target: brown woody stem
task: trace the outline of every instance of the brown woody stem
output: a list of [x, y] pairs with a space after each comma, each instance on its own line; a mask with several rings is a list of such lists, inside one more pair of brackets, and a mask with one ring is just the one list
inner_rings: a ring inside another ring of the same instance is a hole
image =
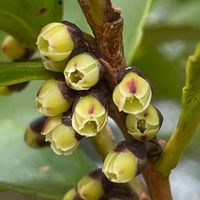
[[[118, 78], [119, 72], [123, 71], [126, 67], [125, 57], [124, 56], [123, 39], [122, 35], [123, 29], [123, 20], [120, 15], [121, 13], [119, 8], [112, 6], [111, 0], [78, 0], [84, 14], [93, 32], [96, 41], [97, 47], [97, 54], [101, 63], [102, 63], [105, 69], [105, 80], [109, 88], [109, 93], [114, 89], [118, 82]], [[171, 200], [170, 188], [167, 179], [163, 179], [160, 175], [153, 171], [152, 167], [148, 167], [145, 172], [145, 179], [147, 183], [149, 191], [152, 196], [152, 200], [161, 200], [159, 199], [167, 200]], [[119, 112], [119, 111], [112, 101], [109, 106], [109, 114], [115, 121], [121, 130], [123, 134], [126, 139], [130, 139], [127, 129], [125, 125], [125, 114]], [[105, 152], [101, 151], [104, 146], [98, 146], [100, 145], [99, 141], [95, 141], [97, 148], [103, 157], [105, 156]], [[162, 192], [156, 192], [156, 190], [157, 190]], [[165, 195], [164, 190], [166, 193]]]
[[153, 165], [151, 161], [149, 161], [147, 165], [145, 170], [144, 171], [143, 175], [147, 184], [150, 195], [152, 200], [172, 200], [171, 192], [170, 187], [169, 179], [162, 176], [160, 172], [156, 171], [154, 171], [152, 167]]
[[117, 7], [113, 8], [110, 0], [95, 0], [97, 1], [89, 0], [78, 0], [78, 1], [87, 20], [87, 21], [91, 28], [95, 37], [98, 48], [99, 57], [106, 70], [105, 76], [109, 86], [113, 89], [117, 83], [117, 78], [118, 72], [123, 70], [126, 66], [124, 54], [122, 37], [123, 27], [123, 20], [120, 16], [120, 11]]

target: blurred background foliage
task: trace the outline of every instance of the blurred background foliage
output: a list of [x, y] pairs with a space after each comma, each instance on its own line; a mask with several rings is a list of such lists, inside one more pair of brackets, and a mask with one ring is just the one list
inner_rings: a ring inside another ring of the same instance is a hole
[[[158, 138], [167, 139], [176, 126], [181, 108], [180, 102], [181, 98], [181, 93], [185, 78], [185, 71], [186, 61], [188, 57], [194, 50], [195, 46], [200, 40], [200, 22], [199, 18], [200, 8], [200, 0], [153, 0], [151, 8], [143, 29], [143, 36], [142, 38], [141, 29], [151, 1], [145, 0], [125, 0], [127, 1], [114, 0], [122, 9], [122, 15], [125, 19], [124, 41], [127, 60], [129, 63], [141, 69], [145, 75], [152, 82], [154, 94], [154, 102], [164, 115], [164, 123]], [[22, 93], [13, 94], [7, 97], [0, 97], [0, 133], [3, 137], [0, 141], [0, 189], [6, 189], [1, 182], [7, 182], [9, 186], [7, 189], [20, 189], [21, 193], [23, 188], [39, 195], [47, 196], [54, 199], [57, 194], [58, 199], [68, 187], [72, 186], [83, 174], [94, 166], [90, 160], [94, 157], [91, 154], [89, 159], [83, 152], [78, 152], [70, 158], [55, 158], [55, 162], [47, 160], [53, 154], [49, 149], [41, 150], [32, 150], [23, 143], [23, 131], [27, 125], [37, 114], [34, 108], [34, 101], [35, 95], [40, 85], [40, 81], [33, 81]], [[195, 135], [190, 143], [182, 160], [171, 176], [171, 180], [173, 195], [175, 200], [185, 200], [189, 198], [193, 200], [200, 199], [200, 161], [199, 157], [200, 149], [200, 130], [197, 130]], [[69, 20], [77, 24], [85, 31], [90, 31], [90, 30], [76, 1], [66, 1], [64, 3], [64, 19]], [[34, 166], [37, 168], [44, 164], [41, 160], [45, 159], [50, 166], [57, 163], [66, 166], [61, 169], [56, 167], [46, 176], [37, 176], [35, 169], [24, 166], [29, 162], [35, 162], [35, 158], [39, 164]], [[0, 194], [0, 199], [8, 200], [11, 199], [41, 199], [31, 195], [25, 196], [19, 193], [5, 191]], [[13, 166], [13, 169], [9, 168], [10, 175], [2, 173], [2, 170], [6, 170], [9, 165]], [[36, 187], [33, 183], [39, 181], [40, 179], [46, 181], [46, 185], [42, 183]], [[8, 61], [9, 60], [0, 53], [0, 61]], [[110, 123], [115, 132], [119, 132], [112, 121]], [[80, 159], [83, 160], [81, 169], [75, 165], [80, 165]], [[0, 41], [6, 33], [0, 32]], [[26, 170], [30, 170], [31, 176], [27, 177]], [[83, 150], [87, 152], [89, 150], [84, 145]], [[58, 188], [58, 192], [54, 196], [55, 188]], [[41, 158], [36, 157], [40, 152]], [[20, 166], [24, 169], [20, 173]], [[5, 181], [5, 174], [9, 178]], [[63, 173], [64, 177], [58, 179]], [[40, 190], [46, 191], [44, 195]], [[24, 152], [20, 156], [20, 150]], [[19, 159], [24, 162], [19, 163]], [[53, 186], [54, 190], [50, 190]], [[19, 150], [17, 145], [20, 145]]]

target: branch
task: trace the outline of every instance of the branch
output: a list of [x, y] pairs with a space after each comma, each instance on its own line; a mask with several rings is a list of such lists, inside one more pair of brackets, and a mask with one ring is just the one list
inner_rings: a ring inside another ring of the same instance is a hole
[[124, 55], [122, 36], [123, 28], [123, 20], [120, 16], [121, 13], [119, 8], [113, 7], [110, 0], [95, 0], [97, 1], [89, 0], [78, 0], [78, 1], [87, 20], [87, 21], [91, 28], [95, 37], [97, 43], [99, 56], [101, 59], [101, 61], [104, 66], [106, 70], [105, 76], [107, 81], [109, 85], [112, 89], [117, 84], [117, 80], [118, 72], [123, 70], [126, 66]]
[[152, 199], [153, 200], [172, 200], [172, 198], [170, 188], [169, 180], [163, 177], [160, 173], [161, 172], [154, 171], [152, 167], [152, 162], [150, 161], [149, 160], [145, 170], [144, 171], [143, 175], [147, 184], [150, 195]]
[[200, 120], [200, 43], [197, 47], [194, 55], [189, 57], [187, 64], [186, 83], [183, 89], [182, 98], [182, 110], [177, 128], [176, 129], [170, 138], [165, 147], [161, 158], [156, 165], [155, 168], [157, 170], [165, 177], [169, 176], [170, 172], [177, 164], [185, 148], [190, 141], [198, 125]]
[[[114, 89], [118, 82], [118, 78], [119, 72], [123, 71], [126, 67], [126, 64], [124, 54], [123, 42], [122, 38], [123, 26], [123, 20], [120, 16], [120, 9], [116, 7], [112, 7], [111, 0], [78, 0], [78, 1], [87, 20], [87, 21], [91, 28], [95, 37], [96, 42], [97, 46], [97, 54], [101, 63], [102, 63], [105, 69], [105, 80], [111, 92]], [[117, 108], [112, 101], [110, 102], [109, 109], [109, 113], [118, 125], [126, 139], [130, 139], [130, 135], [127, 133], [127, 129], [125, 123], [125, 114], [119, 112]], [[153, 188], [148, 185], [149, 189], [158, 190], [163, 187], [166, 187], [166, 191], [169, 191], [170, 196], [170, 192], [169, 185], [162, 181], [161, 177], [158, 176], [156, 177], [161, 180], [156, 180], [161, 184], [156, 186], [159, 188]], [[150, 169], [149, 174], [146, 178], [148, 184], [151, 184], [151, 177], [154, 175], [152, 169]], [[158, 196], [153, 200], [158, 200], [163, 199], [163, 196]], [[105, 152], [101, 152], [102, 156], [104, 157]], [[164, 195], [162, 192], [160, 195]]]

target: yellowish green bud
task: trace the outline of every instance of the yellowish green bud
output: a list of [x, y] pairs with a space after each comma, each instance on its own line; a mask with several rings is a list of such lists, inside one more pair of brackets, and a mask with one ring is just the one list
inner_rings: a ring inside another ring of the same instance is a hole
[[96, 200], [100, 199], [103, 195], [104, 193], [103, 186], [101, 182], [102, 171], [98, 170], [96, 170], [91, 173], [85, 176], [79, 181], [77, 189], [79, 194], [82, 199], [87, 200]]
[[162, 123], [162, 116], [160, 112], [152, 105], [149, 105], [149, 107], [141, 113], [136, 115], [130, 114], [128, 114], [126, 120], [126, 124], [128, 131], [133, 137], [135, 139], [142, 141], [153, 139], [160, 128]]
[[46, 120], [46, 117], [40, 117], [31, 122], [29, 126], [27, 128], [25, 132], [25, 134], [24, 139], [26, 143], [30, 146], [35, 148], [47, 146], [48, 144], [49, 143], [45, 142], [45, 137], [41, 134], [42, 128]]
[[11, 94], [15, 92], [19, 92], [26, 88], [26, 86], [27, 86], [29, 82], [22, 82], [24, 83], [13, 84], [15, 85], [4, 86], [0, 87], [0, 95], [7, 95]]
[[2, 96], [11, 94], [13, 91], [12, 91], [6, 86], [1, 86], [0, 89], [0, 95], [2, 95]]
[[1, 47], [4, 54], [10, 58], [12, 60], [18, 60], [25, 56], [26, 52], [27, 48], [26, 50], [26, 45], [20, 42], [13, 37], [11, 36], [7, 36], [3, 42], [2, 47]]
[[63, 198], [63, 200], [82, 200], [82, 197], [81, 199], [78, 193], [75, 188], [73, 188], [71, 189], [67, 192]]
[[[81, 42], [83, 36], [81, 30], [75, 25], [69, 22], [57, 23], [59, 22], [55, 22], [47, 25], [42, 29], [39, 35], [36, 43], [40, 52], [41, 56], [52, 61], [56, 62], [66, 60], [77, 46], [78, 43]], [[54, 71], [58, 71], [55, 68], [54, 69]], [[58, 72], [60, 70], [60, 66], [59, 68]]]
[[107, 156], [104, 162], [103, 169], [103, 171], [106, 176], [110, 181], [118, 183], [125, 183], [130, 181], [136, 176], [137, 172], [137, 157], [128, 150], [121, 152], [110, 152]]
[[80, 97], [74, 109], [74, 111], [72, 119], [72, 125], [73, 127], [80, 135], [88, 137], [94, 136], [98, 134], [104, 127], [107, 121], [108, 114], [105, 108], [102, 104], [97, 98], [92, 95], [86, 95], [88, 96]]
[[68, 122], [68, 120], [63, 120], [63, 119], [61, 115], [54, 117], [49, 117], [46, 122], [43, 128], [42, 133], [42, 134], [46, 136], [46, 141], [48, 141], [51, 143], [51, 147], [56, 154], [61, 155], [68, 155], [70, 154], [78, 147], [79, 143], [80, 137], [76, 137], [78, 136], [75, 131]]
[[87, 53], [83, 53], [74, 57], [68, 62], [66, 67], [64, 71], [65, 79], [69, 87], [75, 90], [88, 90], [98, 82], [102, 73], [102, 67], [98, 60], [93, 56]]
[[113, 100], [116, 106], [118, 107], [119, 111], [123, 111], [123, 112], [132, 114], [136, 114], [140, 113], [147, 108], [150, 103], [152, 94], [150, 85], [149, 84], [146, 80], [141, 77], [136, 73], [131, 71], [126, 74], [122, 80], [116, 87], [114, 90], [113, 95]]
[[106, 156], [103, 166], [102, 170], [105, 175], [111, 182], [122, 183], [126, 183], [130, 181], [137, 175], [140, 173], [144, 165], [146, 158], [146, 148], [145, 144], [141, 142], [133, 141], [128, 142], [124, 141], [124, 142], [119, 143], [115, 149]]
[[70, 107], [72, 103], [72, 97], [71, 92], [67, 85], [63, 82], [61, 81], [57, 81], [53, 79], [52, 79], [45, 81], [42, 85], [37, 95], [36, 100], [36, 107], [38, 111], [46, 116], [55, 116], [60, 114], [68, 110]]

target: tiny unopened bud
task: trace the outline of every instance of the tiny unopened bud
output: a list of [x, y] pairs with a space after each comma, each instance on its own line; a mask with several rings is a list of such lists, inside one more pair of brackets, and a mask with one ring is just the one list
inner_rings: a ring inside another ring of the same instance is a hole
[[7, 95], [11, 94], [15, 92], [19, 92], [26, 88], [29, 83], [30, 82], [22, 82], [24, 83], [20, 83], [12, 85], [4, 86], [0, 87], [0, 95]]
[[78, 147], [79, 143], [80, 137], [76, 137], [78, 136], [75, 131], [72, 127], [70, 123], [70, 119], [65, 122], [62, 115], [58, 115], [60, 116], [53, 117], [49, 117], [46, 121], [43, 127], [42, 134], [45, 135], [46, 139], [47, 142], [48, 140], [51, 144], [51, 147], [56, 154], [61, 155], [68, 155], [70, 154]]
[[103, 68], [102, 66], [97, 59], [93, 56], [87, 53], [83, 53], [74, 57], [68, 62], [66, 67], [64, 71], [65, 79], [69, 87], [75, 90], [88, 90], [98, 82], [102, 74]]
[[[45, 58], [55, 62], [62, 61], [68, 58], [77, 45], [82, 39], [83, 36], [81, 30], [75, 25], [69, 22], [57, 23], [59, 22], [55, 22], [47, 25], [42, 29], [39, 36], [38, 35], [37, 44], [38, 48], [40, 52], [41, 56]], [[48, 69], [50, 70], [52, 69], [47, 67], [49, 66], [44, 66]], [[58, 67], [58, 71], [60, 71], [60, 67]], [[55, 67], [53, 71], [57, 71]]]
[[146, 154], [145, 144], [142, 144], [138, 142], [134, 143], [130, 142], [120, 142], [114, 150], [107, 155], [103, 165], [103, 171], [106, 176], [110, 181], [118, 183], [126, 183], [130, 181], [137, 175], [141, 172], [141, 168], [143, 167]]
[[149, 107], [141, 113], [136, 115], [130, 114], [128, 114], [126, 120], [126, 124], [128, 131], [133, 137], [135, 139], [142, 141], [153, 139], [160, 128], [162, 123], [162, 116], [160, 112], [152, 105], [149, 105]]
[[113, 95], [113, 100], [116, 106], [118, 107], [119, 111], [124, 111], [122, 112], [133, 114], [137, 114], [141, 112], [147, 108], [150, 102], [152, 94], [151, 88], [149, 84], [144, 78], [140, 77], [137, 73], [133, 72], [128, 72], [124, 77], [120, 83], [118, 84], [114, 90]]
[[103, 105], [97, 98], [92, 95], [86, 95], [88, 96], [80, 97], [76, 105], [75, 106], [73, 115], [72, 120], [72, 125], [73, 127], [80, 135], [88, 137], [94, 136], [98, 134], [104, 127], [107, 121], [108, 115], [107, 111]]
[[27, 128], [25, 132], [25, 134], [24, 139], [26, 143], [30, 146], [35, 148], [47, 146], [48, 144], [49, 143], [45, 142], [45, 136], [41, 135], [42, 128], [46, 120], [46, 117], [40, 117], [31, 122], [29, 126]]
[[1, 48], [2, 48], [3, 53], [12, 60], [19, 60], [23, 58], [26, 54], [27, 53], [27, 49], [26, 45], [20, 42], [13, 37], [11, 36], [7, 36], [4, 40]]
[[79, 194], [82, 199], [87, 200], [96, 200], [100, 199], [103, 195], [104, 193], [103, 186], [101, 182], [102, 173], [101, 169], [98, 169], [85, 176], [79, 181], [77, 189]]
[[36, 100], [36, 107], [38, 111], [46, 116], [55, 116], [60, 114], [66, 111], [70, 108], [71, 105], [73, 100], [72, 95], [70, 89], [66, 84], [65, 82], [59, 81], [53, 79], [49, 79], [43, 83], [37, 95]]
[[11, 89], [10, 91], [9, 88], [6, 86], [1, 86], [0, 89], [0, 95], [5, 96], [3, 95], [8, 95], [12, 93]]
[[79, 195], [75, 188], [70, 189], [68, 192], [67, 192], [63, 198], [63, 200], [83, 200]]

